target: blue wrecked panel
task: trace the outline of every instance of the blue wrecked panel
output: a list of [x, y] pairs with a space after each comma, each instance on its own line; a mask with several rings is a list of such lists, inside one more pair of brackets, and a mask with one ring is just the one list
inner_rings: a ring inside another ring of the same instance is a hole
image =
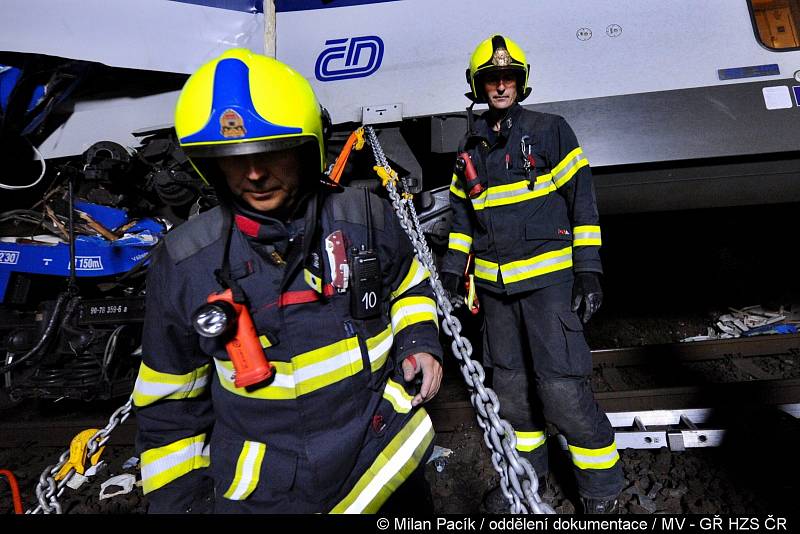
[[774, 324], [772, 325], [764, 325], [759, 327], [753, 328], [742, 334], [744, 337], [748, 337], [760, 335], [779, 334], [798, 334], [798, 329], [796, 325], [788, 324]]
[[129, 219], [127, 212], [122, 209], [105, 206], [82, 201], [76, 201], [74, 205], [76, 209], [85, 213], [91, 217], [95, 221], [99, 223], [106, 228], [110, 230], [114, 230], [119, 227], [127, 223]]
[[[121, 274], [128, 271], [145, 258], [166, 231], [165, 226], [153, 219], [143, 219], [122, 238], [112, 242], [100, 236], [78, 236], [75, 241], [76, 273], [77, 277], [101, 277]], [[24, 273], [68, 277], [70, 273], [70, 252], [68, 243], [48, 244], [18, 243], [0, 243], [0, 303], [5, 298], [8, 282], [12, 273]]]
[[[0, 65], [0, 111], [5, 112], [7, 109], [8, 102], [12, 92], [20, 78], [22, 72], [19, 68], [10, 66]], [[44, 95], [45, 90], [44, 85], [39, 85], [34, 90], [26, 111], [31, 111], [39, 102]]]

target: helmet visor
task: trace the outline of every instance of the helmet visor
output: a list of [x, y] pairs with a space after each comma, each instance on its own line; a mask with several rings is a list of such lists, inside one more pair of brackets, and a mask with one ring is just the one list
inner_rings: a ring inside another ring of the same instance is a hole
[[244, 155], [285, 150], [297, 147], [307, 143], [317, 141], [314, 136], [300, 136], [277, 139], [269, 139], [258, 141], [252, 141], [244, 143], [227, 143], [211, 144], [192, 146], [184, 146], [183, 151], [191, 158], [216, 158], [220, 157]]

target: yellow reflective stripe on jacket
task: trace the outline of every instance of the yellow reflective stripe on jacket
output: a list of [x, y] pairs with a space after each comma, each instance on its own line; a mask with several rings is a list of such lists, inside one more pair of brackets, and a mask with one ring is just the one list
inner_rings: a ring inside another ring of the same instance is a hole
[[543, 275], [552, 272], [572, 267], [572, 247], [566, 247], [566, 248], [541, 254], [528, 259], [511, 262], [500, 266], [503, 281], [506, 283], [511, 283]]
[[266, 449], [266, 445], [262, 443], [251, 441], [245, 441], [237, 462], [235, 477], [227, 491], [224, 493], [224, 497], [231, 500], [244, 500], [254, 491], [258, 484], [260, 476], [261, 467]]
[[408, 271], [399, 286], [390, 295], [393, 300], [424, 280], [429, 278], [430, 273], [426, 267], [414, 256]]
[[450, 192], [460, 198], [464, 199], [468, 198], [466, 194], [459, 184], [458, 176], [455, 174], [453, 174], [451, 183], [450, 188]]
[[266, 400], [284, 400], [297, 398], [293, 373], [292, 363], [273, 361], [269, 362], [275, 367], [275, 376], [268, 386], [249, 391], [244, 388], [237, 388], [234, 383], [234, 367], [232, 362], [214, 359], [215, 364], [220, 384], [225, 390], [238, 395], [250, 398]]
[[296, 388], [298, 395], [306, 394], [354, 375], [363, 370], [363, 363], [360, 345], [356, 337], [352, 337], [322, 348], [305, 353], [292, 358]]
[[384, 366], [392, 347], [394, 338], [391, 324], [388, 324], [382, 332], [375, 336], [366, 340], [366, 345], [368, 350], [371, 367], [371, 371], [374, 372], [380, 369]]
[[559, 188], [571, 179], [579, 169], [590, 164], [584, 155], [581, 147], [577, 147], [572, 151], [558, 164], [551, 170], [552, 180], [556, 188]]
[[202, 394], [207, 388], [209, 376], [210, 364], [205, 365], [185, 374], [172, 374], [155, 371], [142, 362], [138, 374], [133, 393], [134, 404], [139, 407], [143, 407], [164, 399], [179, 399], [194, 398]]
[[523, 452], [529, 452], [535, 450], [546, 442], [546, 436], [544, 431], [540, 431], [524, 432], [515, 430], [515, 434], [517, 439], [516, 450]]
[[518, 203], [546, 195], [557, 189], [551, 179], [551, 174], [538, 177], [532, 190], [529, 187], [530, 182], [526, 180], [504, 185], [490, 187], [480, 195], [472, 199], [472, 204], [475, 210], [482, 210], [488, 208]]
[[451, 232], [449, 236], [448, 248], [452, 250], [463, 252], [465, 254], [470, 254], [471, 246], [473, 241], [472, 237], [466, 234]]
[[411, 411], [412, 407], [411, 400], [412, 402], [413, 397], [407, 393], [403, 387], [389, 378], [385, 387], [382, 397], [391, 403], [396, 412], [401, 413], [407, 413]]
[[475, 256], [474, 277], [494, 282], [497, 281], [499, 266], [497, 263], [492, 262], [476, 257]]
[[411, 325], [427, 321], [432, 321], [438, 327], [438, 322], [436, 305], [432, 298], [422, 296], [413, 296], [399, 299], [392, 304], [390, 312], [393, 333], [396, 335], [405, 328]]
[[619, 459], [615, 441], [613, 441], [609, 446], [597, 449], [590, 449], [569, 445], [569, 449], [572, 457], [573, 464], [580, 469], [606, 469], [615, 465]]
[[210, 465], [209, 447], [205, 445], [206, 433], [196, 436], [177, 441], [165, 446], [144, 451], [141, 455], [142, 486], [145, 495], [164, 486], [195, 469], [205, 468]]
[[578, 226], [573, 228], [573, 246], [601, 246], [601, 233], [600, 226], [590, 225], [585, 225], [583, 226]]
[[492, 282], [498, 282], [498, 269], [502, 274], [502, 278], [505, 283], [512, 283], [564, 269], [572, 267], [572, 246], [559, 250], [545, 253], [526, 259], [510, 262], [502, 265], [475, 257], [475, 277]]
[[435, 436], [432, 423], [426, 411], [421, 407], [410, 420], [381, 452], [376, 459], [345, 498], [332, 509], [330, 513], [375, 513], [420, 464], [424, 455]]
[[234, 384], [234, 367], [230, 361], [214, 360], [221, 384], [226, 390], [241, 396], [269, 400], [280, 400], [293, 399], [337, 382], [354, 375], [363, 370], [363, 362], [357, 337], [351, 337], [294, 357], [290, 363], [274, 361], [270, 362], [276, 367], [275, 379], [267, 386], [249, 392], [244, 388], [237, 388]]

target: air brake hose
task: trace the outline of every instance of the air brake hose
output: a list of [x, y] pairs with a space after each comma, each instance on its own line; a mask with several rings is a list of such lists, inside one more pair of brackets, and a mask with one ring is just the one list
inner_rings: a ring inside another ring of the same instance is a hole
[[39, 353], [46, 345], [51, 338], [56, 328], [63, 304], [68, 297], [68, 293], [61, 293], [58, 298], [52, 315], [39, 342], [28, 352], [12, 362], [0, 367], [0, 374], [10, 371], [33, 356]]
[[12, 496], [13, 506], [15, 514], [19, 515], [23, 514], [23, 510], [18, 483], [14, 475], [10, 470], [0, 469], [0, 476], [5, 476], [7, 479], [11, 490]]

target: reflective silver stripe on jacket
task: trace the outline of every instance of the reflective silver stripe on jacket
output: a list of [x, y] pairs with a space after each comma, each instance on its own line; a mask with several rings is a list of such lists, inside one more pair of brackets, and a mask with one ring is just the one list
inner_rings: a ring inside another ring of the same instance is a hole
[[601, 246], [601, 234], [600, 227], [595, 225], [584, 225], [582, 226], [576, 226], [573, 230], [574, 239], [573, 244], [575, 246]]
[[449, 237], [448, 248], [452, 250], [456, 250], [465, 254], [469, 254], [473, 240], [471, 236], [465, 234], [454, 232], [450, 232]]
[[536, 182], [531, 190], [529, 187], [530, 182], [526, 180], [513, 183], [490, 187], [476, 198], [471, 199], [473, 207], [477, 211], [493, 207], [515, 204], [546, 195], [555, 190], [556, 186], [551, 180], [550, 175], [545, 175], [537, 178]]
[[566, 247], [566, 248], [541, 254], [528, 259], [511, 262], [500, 266], [503, 280], [506, 283], [511, 283], [538, 276], [559, 270], [572, 267], [572, 247]]
[[581, 147], [577, 147], [572, 151], [557, 165], [552, 169], [552, 179], [556, 187], [559, 188], [570, 180], [579, 169], [589, 164], [588, 160], [584, 157], [583, 152]]

